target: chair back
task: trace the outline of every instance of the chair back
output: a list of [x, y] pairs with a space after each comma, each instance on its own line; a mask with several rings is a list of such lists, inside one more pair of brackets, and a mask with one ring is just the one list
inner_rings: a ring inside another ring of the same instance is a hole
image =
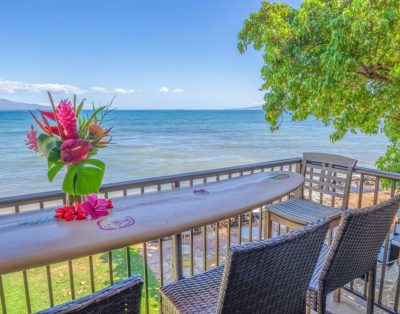
[[329, 221], [319, 221], [278, 237], [267, 240], [254, 242], [238, 246], [232, 246], [228, 252], [225, 263], [223, 276], [217, 306], [217, 313], [300, 313], [305, 311], [306, 292], [329, 226]]
[[117, 314], [127, 313], [130, 314], [140, 314], [140, 308], [141, 294], [143, 282], [140, 276], [132, 276], [95, 293], [79, 299], [71, 301], [66, 303], [40, 312], [37, 314], [59, 314], [63, 313], [86, 314], [110, 313]]
[[334, 240], [329, 250], [327, 258], [321, 272], [319, 286], [328, 293], [367, 273], [369, 271], [375, 269], [378, 254], [385, 237], [388, 235], [390, 227], [400, 206], [400, 195], [382, 203], [368, 208], [351, 211], [351, 210], [343, 214]]
[[331, 200], [331, 206], [335, 206], [335, 202], [338, 198], [341, 199], [341, 208], [344, 210], [348, 209], [349, 195], [353, 170], [358, 160], [338, 155], [321, 153], [313, 153], [305, 152], [303, 155], [303, 160], [301, 169], [301, 173], [305, 178], [305, 180], [302, 191], [304, 199], [305, 197], [305, 191], [308, 191], [308, 198], [312, 199], [313, 192], [319, 193], [320, 201], [322, 203], [324, 195], [328, 195]]

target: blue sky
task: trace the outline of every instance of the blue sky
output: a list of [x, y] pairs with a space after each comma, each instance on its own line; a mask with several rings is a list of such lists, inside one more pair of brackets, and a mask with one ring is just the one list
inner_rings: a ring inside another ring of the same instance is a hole
[[[117, 93], [116, 106], [123, 109], [213, 109], [251, 106], [261, 104], [263, 93], [258, 90], [261, 84], [260, 71], [262, 60], [260, 53], [250, 50], [241, 56], [237, 49], [237, 35], [245, 18], [260, 7], [262, 1], [250, 0], [172, 0], [144, 1], [123, 0], [107, 1], [81, 0], [35, 1], [1, 0], [0, 5], [0, 97], [18, 101], [46, 104], [47, 100], [44, 90], [52, 89], [57, 99], [69, 97], [75, 92], [89, 101], [105, 103]], [[297, 6], [301, 0], [286, 0], [293, 6]]]

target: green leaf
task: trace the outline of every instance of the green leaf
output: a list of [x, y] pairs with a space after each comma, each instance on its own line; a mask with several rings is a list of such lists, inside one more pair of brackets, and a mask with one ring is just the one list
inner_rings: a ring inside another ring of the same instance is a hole
[[54, 148], [50, 151], [47, 159], [49, 163], [54, 163], [60, 160], [60, 149], [56, 147]]
[[85, 195], [99, 192], [105, 169], [105, 165], [102, 161], [93, 159], [88, 159], [76, 164], [72, 165], [68, 167], [68, 170], [63, 183], [63, 191], [69, 194], [74, 195]]
[[79, 117], [81, 112], [83, 108], [85, 99], [83, 99], [79, 105], [76, 111], [76, 115], [77, 119]]
[[43, 133], [39, 135], [38, 140], [39, 149], [42, 154], [47, 158], [48, 158], [50, 153], [53, 149], [58, 148], [58, 150], [62, 142], [57, 139], [57, 138], [49, 136], [49, 135]]
[[50, 182], [52, 182], [57, 173], [62, 169], [65, 164], [63, 162], [59, 161], [53, 163], [49, 163], [48, 178]]

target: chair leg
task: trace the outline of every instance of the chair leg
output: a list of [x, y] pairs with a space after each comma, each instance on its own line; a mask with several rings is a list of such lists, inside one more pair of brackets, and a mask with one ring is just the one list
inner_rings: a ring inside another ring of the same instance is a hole
[[340, 303], [341, 299], [341, 288], [339, 288], [335, 290], [334, 293], [333, 298], [335, 302]]
[[333, 234], [333, 229], [331, 228], [329, 228], [328, 235], [328, 245], [330, 246], [332, 244]]
[[375, 290], [376, 274], [376, 269], [372, 269], [374, 270], [370, 270], [368, 274], [368, 283], [367, 302], [367, 314], [372, 314], [374, 311]]
[[264, 239], [268, 239], [271, 238], [272, 234], [272, 223], [269, 211], [268, 210], [265, 212], [264, 229]]
[[327, 295], [324, 293], [320, 292], [320, 295], [318, 296], [317, 311], [318, 314], [326, 314], [327, 312], [326, 304], [327, 300]]

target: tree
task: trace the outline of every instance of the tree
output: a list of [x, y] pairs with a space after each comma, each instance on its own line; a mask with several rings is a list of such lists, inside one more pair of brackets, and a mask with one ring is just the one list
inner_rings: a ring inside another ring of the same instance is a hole
[[305, 0], [297, 10], [283, 3], [263, 2], [261, 8], [244, 21], [244, 25], [239, 34], [239, 51], [243, 54], [250, 45], [263, 52], [264, 63], [261, 72], [264, 82], [261, 89], [265, 91], [264, 103], [265, 116], [273, 131], [279, 128], [283, 112], [291, 113], [293, 121], [301, 121], [310, 116], [314, 116], [326, 125], [332, 124], [336, 130], [331, 136], [332, 141], [340, 140], [349, 132], [355, 133], [360, 132], [371, 135], [383, 132], [390, 141], [387, 152], [376, 162], [379, 168], [400, 173], [400, 0]]

